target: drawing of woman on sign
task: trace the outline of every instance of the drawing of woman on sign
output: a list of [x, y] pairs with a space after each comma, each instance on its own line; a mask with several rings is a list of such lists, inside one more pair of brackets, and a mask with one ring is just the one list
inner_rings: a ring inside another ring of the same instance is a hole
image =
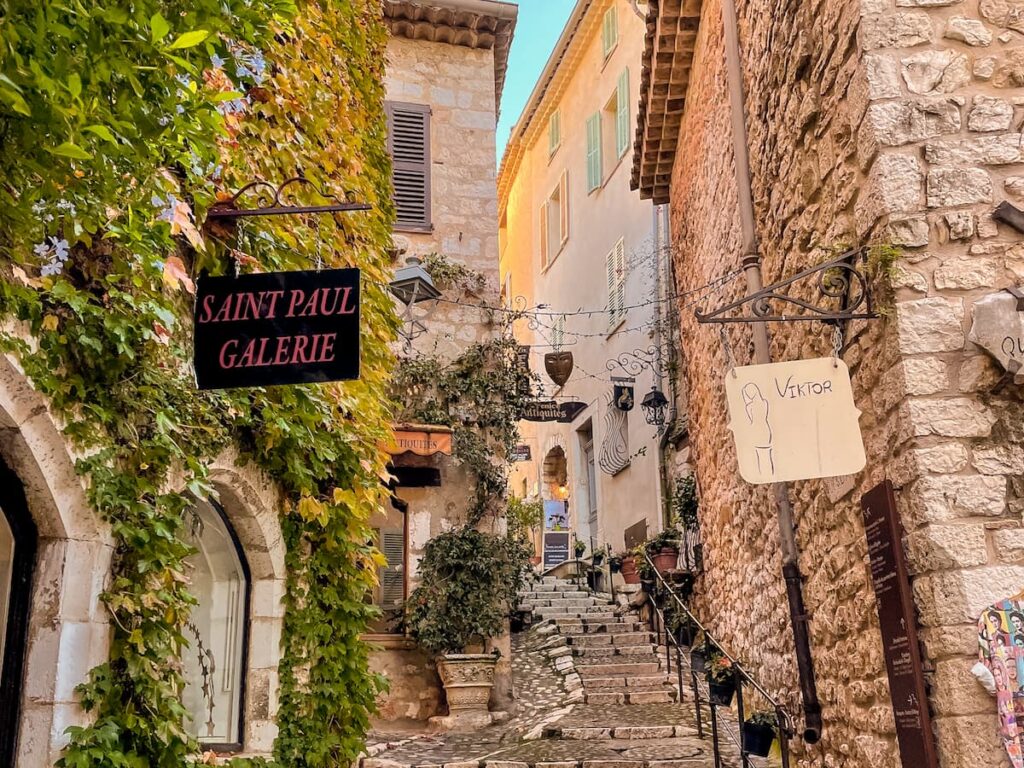
[[742, 394], [747, 418], [751, 426], [751, 433], [753, 440], [758, 468], [760, 472], [774, 475], [775, 471], [773, 455], [773, 434], [769, 419], [769, 403], [763, 396], [757, 384], [752, 382], [745, 385], [742, 390]]

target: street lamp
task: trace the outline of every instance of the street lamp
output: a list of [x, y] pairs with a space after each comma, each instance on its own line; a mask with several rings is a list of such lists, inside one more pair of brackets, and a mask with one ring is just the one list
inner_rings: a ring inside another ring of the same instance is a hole
[[665, 414], [668, 401], [664, 394], [655, 386], [652, 390], [645, 395], [641, 402], [641, 407], [644, 411], [646, 422], [651, 425], [662, 427], [665, 423]]
[[436, 287], [427, 271], [422, 265], [420, 259], [414, 256], [406, 257], [406, 266], [397, 270], [393, 279], [389, 284], [389, 291], [406, 307], [403, 316], [403, 326], [399, 333], [405, 340], [406, 351], [411, 350], [413, 340], [426, 331], [426, 327], [412, 317], [412, 308], [417, 303], [436, 299], [441, 296], [441, 291]]

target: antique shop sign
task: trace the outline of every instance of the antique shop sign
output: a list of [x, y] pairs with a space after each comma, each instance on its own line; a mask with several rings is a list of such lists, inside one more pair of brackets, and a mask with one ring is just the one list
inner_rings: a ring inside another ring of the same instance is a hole
[[862, 505], [872, 580], [875, 594], [902, 764], [906, 768], [936, 768], [937, 762], [928, 707], [917, 632], [917, 621], [903, 546], [903, 529], [896, 507], [892, 484], [887, 479], [862, 497]]
[[724, 376], [730, 421], [729, 428], [733, 432], [741, 476], [750, 483], [769, 483], [852, 474], [865, 467], [865, 455], [858, 420], [860, 412], [855, 406], [848, 368], [841, 359], [820, 358], [734, 368]]
[[198, 388], [207, 389], [313, 383], [359, 378], [360, 355], [359, 320], [359, 269], [335, 269], [331, 270], [255, 274], [236, 277], [201, 277], [198, 282], [195, 316], [194, 363]]
[[560, 403], [554, 400], [545, 400], [541, 401], [529, 401], [524, 405], [521, 417], [524, 420], [534, 422], [556, 422], [569, 423], [574, 420], [579, 413], [586, 408], [586, 404], [576, 401], [567, 401]]
[[1005, 371], [1013, 375], [1014, 383], [1019, 384], [1024, 383], [1024, 371], [1020, 370], [1024, 362], [1024, 313], [1020, 312], [1021, 300], [1015, 293], [1020, 293], [1016, 288], [984, 296], [973, 304], [973, 317], [969, 340], [981, 347], [993, 357]]
[[517, 444], [512, 450], [509, 456], [509, 460], [512, 462], [519, 462], [530, 461], [532, 458], [531, 446], [527, 444]]
[[392, 443], [388, 447], [388, 452], [392, 454], [411, 452], [421, 456], [429, 456], [439, 453], [447, 455], [452, 455], [452, 434], [450, 429], [437, 427], [436, 431], [432, 429], [398, 429], [394, 431]]
[[544, 537], [543, 566], [545, 570], [560, 564], [569, 559], [569, 540], [570, 534], [567, 532], [545, 532]]

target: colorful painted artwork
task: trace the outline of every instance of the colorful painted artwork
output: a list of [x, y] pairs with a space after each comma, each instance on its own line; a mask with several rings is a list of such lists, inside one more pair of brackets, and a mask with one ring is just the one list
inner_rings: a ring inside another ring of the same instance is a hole
[[1000, 602], [984, 611], [979, 620], [979, 658], [991, 672], [995, 681], [998, 712], [1002, 739], [1013, 768], [1024, 768], [1024, 601], [1009, 599]]

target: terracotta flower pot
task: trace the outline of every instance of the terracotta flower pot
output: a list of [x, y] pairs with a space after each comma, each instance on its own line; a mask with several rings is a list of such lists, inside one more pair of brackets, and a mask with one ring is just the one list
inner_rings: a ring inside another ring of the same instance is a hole
[[492, 654], [444, 654], [437, 662], [439, 675], [444, 685], [449, 711], [451, 716], [474, 715], [488, 716], [488, 704], [493, 683], [497, 657]]
[[767, 758], [776, 735], [775, 729], [770, 726], [748, 722], [743, 722], [742, 731], [742, 747], [744, 752], [749, 755]]
[[636, 565], [635, 556], [629, 556], [622, 559], [621, 573], [626, 584], [640, 584], [640, 577]]
[[654, 554], [652, 558], [654, 565], [658, 572], [664, 575], [668, 571], [674, 569], [677, 565], [679, 553], [678, 549], [666, 547], [663, 547], [658, 553]]

